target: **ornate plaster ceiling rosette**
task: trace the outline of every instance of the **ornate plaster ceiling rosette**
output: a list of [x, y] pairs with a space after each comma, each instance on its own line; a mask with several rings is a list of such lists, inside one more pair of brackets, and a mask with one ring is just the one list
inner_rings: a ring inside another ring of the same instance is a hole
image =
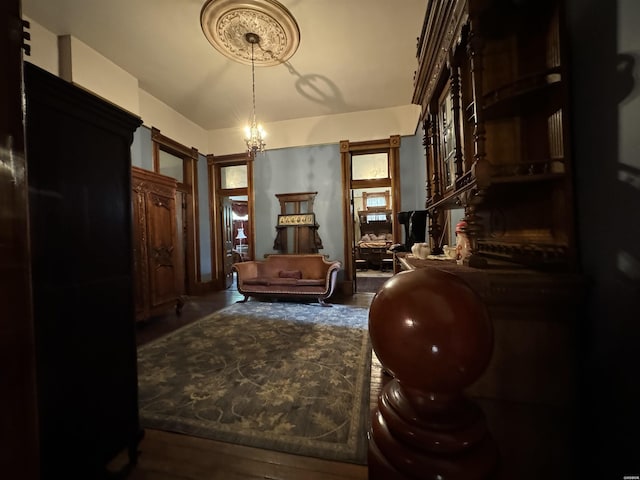
[[220, 53], [233, 60], [244, 64], [251, 65], [251, 45], [247, 40], [244, 34], [251, 33], [257, 34], [261, 39], [254, 50], [254, 60], [256, 66], [271, 66], [285, 62], [294, 54], [298, 47], [300, 39], [300, 32], [297, 22], [288, 10], [276, 0], [257, 0], [249, 1], [227, 0], [207, 0], [201, 9], [201, 25], [206, 38]]

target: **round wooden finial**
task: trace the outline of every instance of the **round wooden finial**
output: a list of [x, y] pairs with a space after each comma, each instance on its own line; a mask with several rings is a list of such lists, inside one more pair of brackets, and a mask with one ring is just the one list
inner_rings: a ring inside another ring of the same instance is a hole
[[476, 405], [464, 396], [463, 391], [480, 377], [490, 362], [493, 345], [493, 329], [487, 310], [478, 294], [462, 279], [450, 273], [430, 268], [399, 273], [386, 282], [373, 299], [369, 314], [369, 330], [373, 348], [383, 367], [394, 377], [382, 390], [377, 407], [373, 413], [369, 447], [369, 479], [457, 478], [469, 480], [486, 478], [494, 469], [497, 461], [497, 449], [487, 430], [483, 413]]

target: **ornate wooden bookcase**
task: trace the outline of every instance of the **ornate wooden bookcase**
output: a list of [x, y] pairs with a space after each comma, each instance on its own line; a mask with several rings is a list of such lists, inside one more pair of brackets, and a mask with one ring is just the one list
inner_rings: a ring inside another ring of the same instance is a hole
[[[544, 413], [537, 418], [541, 431], [549, 425], [566, 436], [572, 426], [568, 420], [576, 398], [576, 326], [586, 284], [578, 272], [573, 203], [568, 104], [566, 46], [563, 40], [563, 3], [558, 0], [432, 0], [427, 6], [423, 29], [418, 40], [418, 69], [415, 74], [413, 103], [421, 105], [427, 171], [425, 207], [428, 214], [432, 253], [442, 253], [441, 239], [451, 237], [453, 209], [464, 209], [465, 230], [471, 241], [471, 254], [461, 266], [454, 261], [422, 260], [406, 252], [396, 255], [405, 270], [427, 269], [460, 277], [479, 294], [489, 313], [492, 325], [493, 350], [488, 367], [476, 382], [466, 389], [467, 395], [492, 401], [481, 405], [491, 432], [498, 424], [507, 402], [544, 406]], [[419, 449], [427, 462], [441, 454], [426, 443], [408, 441], [402, 450], [403, 434], [386, 436], [379, 428], [369, 438], [397, 438], [399, 444], [377, 450], [370, 442], [369, 478], [406, 478], [371, 460], [389, 459], [386, 465], [403, 464]], [[496, 478], [522, 478], [522, 466], [508, 457], [520, 447], [504, 442], [498, 446], [505, 458]], [[541, 453], [539, 465], [556, 465], [546, 435], [534, 447]], [[424, 463], [415, 460], [413, 477], [420, 477]]]
[[483, 266], [491, 257], [542, 269], [572, 270], [577, 260], [573, 226], [572, 178], [568, 136], [567, 60], [565, 50], [561, 2], [555, 0], [516, 2], [501, 0], [437, 1], [429, 2], [423, 30], [418, 43], [419, 68], [415, 76], [413, 102], [421, 105], [427, 166], [426, 207], [429, 213], [429, 232], [434, 253], [440, 253], [443, 228], [452, 228], [446, 221], [447, 210], [464, 207], [467, 234], [472, 242], [472, 254], [468, 261], [471, 266]]

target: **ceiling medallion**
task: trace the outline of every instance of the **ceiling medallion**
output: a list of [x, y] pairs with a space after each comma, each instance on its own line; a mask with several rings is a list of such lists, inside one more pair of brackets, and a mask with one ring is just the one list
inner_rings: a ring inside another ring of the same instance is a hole
[[252, 33], [258, 35], [260, 39], [259, 48], [255, 48], [254, 57], [255, 66], [270, 66], [280, 64], [291, 58], [297, 49], [300, 41], [300, 32], [297, 22], [288, 10], [276, 0], [254, 0], [250, 1], [232, 0], [207, 0], [201, 9], [201, 24], [203, 32], [210, 43], [221, 53], [232, 60], [248, 65], [252, 64], [251, 44], [246, 41], [246, 33]]

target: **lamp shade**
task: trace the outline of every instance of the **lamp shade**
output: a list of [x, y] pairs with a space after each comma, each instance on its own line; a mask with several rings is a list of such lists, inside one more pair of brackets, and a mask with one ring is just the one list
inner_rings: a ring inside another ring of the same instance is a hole
[[237, 236], [234, 238], [239, 239], [245, 239], [247, 238], [245, 234], [243, 226], [238, 229]]

